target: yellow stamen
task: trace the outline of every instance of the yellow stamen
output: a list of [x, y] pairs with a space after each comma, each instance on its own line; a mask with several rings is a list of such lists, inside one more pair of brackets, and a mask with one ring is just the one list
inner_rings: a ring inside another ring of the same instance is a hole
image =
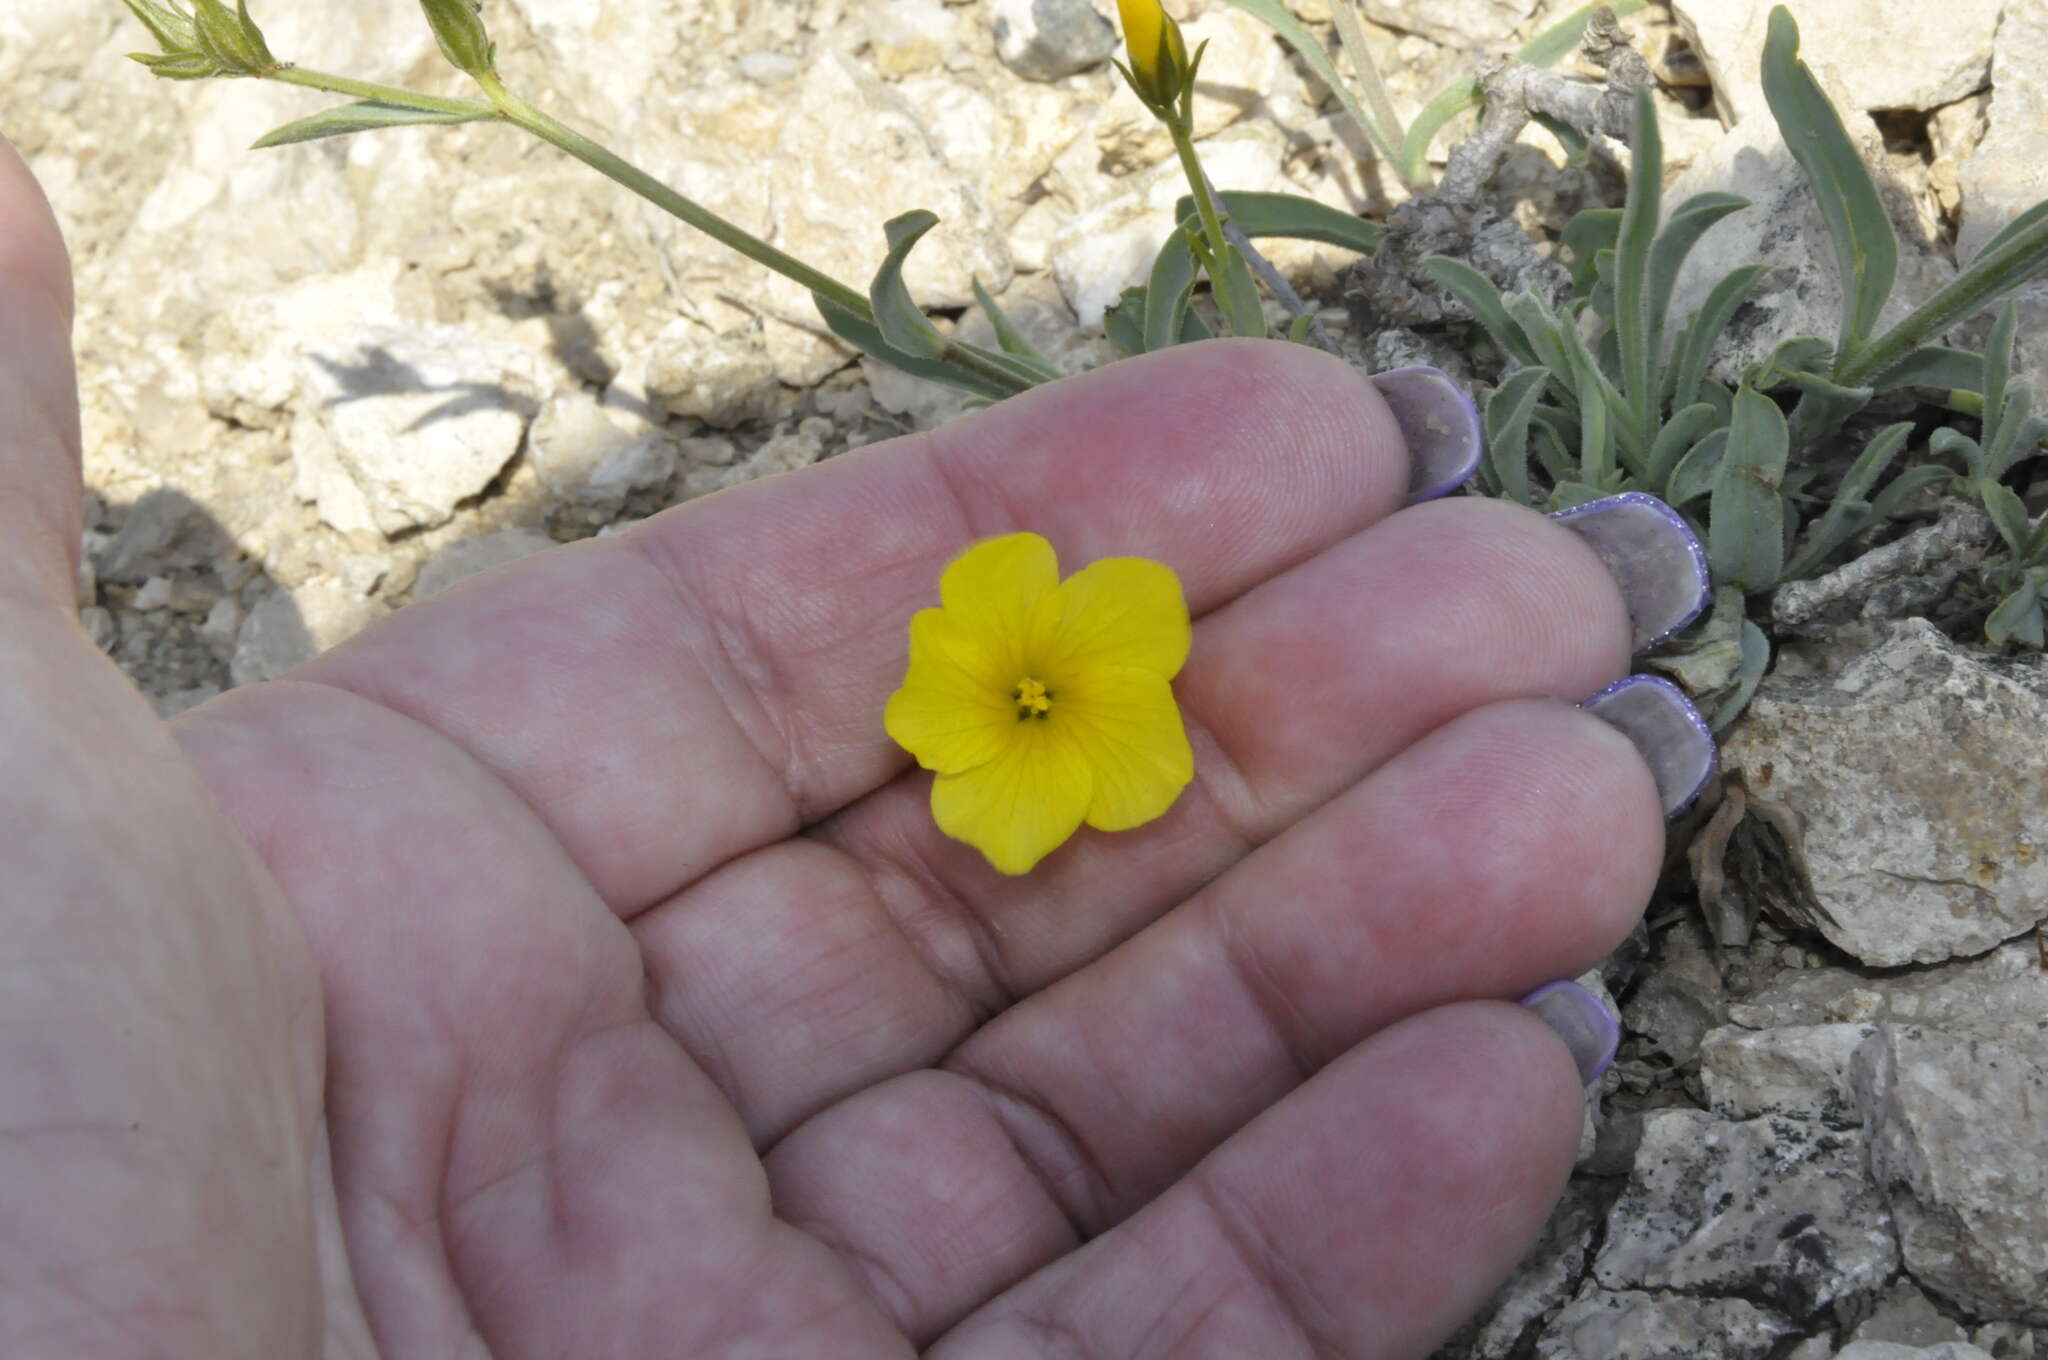
[[1045, 718], [1051, 706], [1052, 693], [1036, 678], [1027, 677], [1019, 681], [1013, 692], [1019, 720], [1032, 717]]

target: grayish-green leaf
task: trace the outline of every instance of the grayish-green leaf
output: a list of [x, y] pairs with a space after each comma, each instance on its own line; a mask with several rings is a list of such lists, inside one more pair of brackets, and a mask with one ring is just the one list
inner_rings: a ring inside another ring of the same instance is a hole
[[1597, 278], [1596, 258], [1601, 252], [1613, 249], [1620, 230], [1623, 213], [1621, 209], [1598, 208], [1583, 210], [1573, 216], [1564, 228], [1560, 241], [1569, 257], [1567, 262], [1572, 276], [1574, 291], [1582, 295], [1589, 294]]
[[1218, 300], [1226, 310], [1224, 320], [1232, 335], [1251, 338], [1264, 338], [1268, 332], [1257, 282], [1243, 256], [1235, 246], [1226, 242], [1221, 263], [1222, 288], [1217, 290], [1212, 276], [1212, 291], [1222, 293]]
[[1719, 423], [1717, 410], [1710, 403], [1693, 403], [1677, 411], [1661, 428], [1649, 451], [1643, 477], [1652, 494], [1662, 495], [1679, 461], [1705, 434]]
[[2020, 642], [2039, 648], [2048, 645], [2048, 620], [2044, 620], [2041, 586], [2030, 574], [2018, 588], [2006, 596], [1985, 620], [1986, 639], [1999, 646], [2009, 642]]
[[2025, 379], [2013, 379], [2003, 385], [2003, 400], [1994, 417], [1987, 407], [1984, 446], [1986, 475], [1995, 478], [2003, 476], [2020, 457], [2031, 451], [2025, 440], [2030, 424], [2031, 386]]
[[1528, 444], [1530, 420], [1550, 373], [1543, 367], [1525, 367], [1508, 376], [1487, 399], [1484, 416], [1489, 464], [1507, 496], [1521, 504], [1536, 504], [1528, 469]]
[[1722, 218], [1749, 205], [1750, 201], [1729, 193], [1707, 192], [1692, 196], [1674, 210], [1656, 237], [1649, 261], [1650, 315], [1653, 330], [1661, 337], [1666, 322], [1670, 297], [1684, 262], [1702, 235]]
[[1868, 442], [1836, 490], [1827, 510], [1809, 532], [1806, 541], [1784, 568], [1785, 579], [1797, 579], [1810, 575], [1837, 549], [1872, 523], [1871, 491], [1905, 443], [1913, 427], [1911, 422], [1902, 422], [1884, 428]]
[[1353, 92], [1350, 83], [1343, 80], [1329, 54], [1315, 37], [1280, 0], [1226, 0], [1230, 4], [1267, 24], [1295, 51], [1317, 76], [1338, 98], [1345, 110], [1368, 136], [1379, 153], [1401, 173], [1403, 164], [1397, 135], [1383, 127]]
[[[1361, 217], [1299, 195], [1272, 192], [1224, 191], [1217, 194], [1219, 210], [1250, 239], [1273, 237], [1313, 241], [1367, 254], [1375, 252], [1383, 234], [1382, 227]], [[1180, 196], [1175, 205], [1175, 221], [1184, 223], [1197, 214], [1192, 194]]]
[[1766, 271], [1766, 266], [1754, 265], [1735, 270], [1717, 283], [1681, 333], [1669, 370], [1672, 379], [1671, 406], [1678, 408], [1691, 404], [1700, 397], [1700, 389], [1713, 349], [1731, 318]]
[[940, 220], [931, 211], [918, 209], [889, 220], [884, 226], [889, 249], [869, 288], [869, 295], [877, 326], [886, 344], [900, 352], [935, 360], [944, 353], [949, 343], [912, 300], [902, 275], [904, 264], [914, 244]]
[[1984, 356], [1964, 350], [1939, 346], [1928, 346], [1912, 350], [1896, 363], [1871, 380], [1871, 386], [1880, 392], [1911, 386], [1953, 390], [1981, 391], [1984, 383]]
[[1725, 456], [1728, 428], [1724, 425], [1709, 431], [1678, 461], [1666, 482], [1664, 499], [1674, 507], [1682, 507], [1711, 493]]
[[1155, 258], [1146, 286], [1143, 325], [1144, 344], [1147, 351], [1163, 349], [1178, 344], [1184, 314], [1188, 308], [1195, 279], [1195, 259], [1189, 244], [1191, 234], [1183, 226], [1172, 231]]
[[1469, 309], [1505, 353], [1525, 364], [1541, 362], [1529, 340], [1509, 316], [1499, 289], [1482, 273], [1462, 261], [1446, 256], [1433, 256], [1423, 260], [1423, 267], [1430, 276]]
[[475, 112], [465, 114], [414, 109], [372, 101], [360, 101], [334, 107], [278, 127], [252, 143], [252, 149], [268, 148], [383, 128], [427, 124], [450, 124], [488, 119], [496, 116], [495, 107], [484, 101], [475, 101]]
[[1740, 659], [1732, 681], [1732, 688], [1716, 706], [1709, 720], [1711, 728], [1717, 732], [1724, 730], [1746, 709], [1769, 665], [1771, 654], [1768, 638], [1754, 622], [1745, 617], [1741, 621], [1739, 632]]
[[1145, 352], [1145, 339], [1142, 321], [1145, 310], [1145, 290], [1139, 286], [1125, 289], [1117, 303], [1105, 311], [1103, 322], [1106, 337], [1127, 355], [1134, 356]]
[[925, 355], [908, 352], [889, 344], [880, 328], [824, 295], [814, 292], [813, 300], [829, 329], [860, 351], [914, 376], [941, 383], [994, 401], [1010, 395], [1010, 390], [990, 380]]
[[1614, 270], [1614, 320], [1621, 365], [1620, 391], [1624, 397], [1635, 429], [1643, 440], [1655, 424], [1660, 402], [1656, 364], [1661, 348], [1661, 330], [1652, 317], [1651, 257], [1660, 215], [1662, 170], [1662, 144], [1655, 108], [1647, 85], [1634, 89], [1631, 143], [1633, 162], [1616, 246]]
[[1891, 520], [1906, 503], [1930, 487], [1950, 481], [1952, 475], [1946, 468], [1930, 465], [1916, 465], [1905, 469], [1892, 479], [1873, 500], [1870, 521], [1874, 524]]
[[[1834, 250], [1843, 292], [1843, 315], [1836, 355], [1838, 364], [1850, 362], [1871, 334], [1896, 280], [1897, 240], [1869, 172], [1841, 120], [1798, 54], [1799, 35], [1796, 23], [1782, 4], [1771, 10], [1762, 65], [1765, 96], [1787, 146], [1814, 189]], [[1854, 386], [1854, 375], [1841, 375], [1837, 380]]]
[[1737, 394], [1726, 442], [1727, 450], [1714, 481], [1708, 515], [1708, 555], [1715, 579], [1753, 593], [1770, 588], [1780, 576], [1785, 556], [1786, 508], [1781, 489], [1789, 453], [1789, 437], [1784, 415], [1769, 398], [1746, 387]]
[[999, 346], [1004, 353], [1033, 361], [1057, 373], [1057, 367], [1032, 344], [996, 300], [975, 277], [970, 282], [977, 303], [990, 321]]
[[2032, 530], [2032, 525], [2021, 498], [2010, 489], [1996, 482], [1980, 479], [1972, 484], [1971, 489], [1983, 505], [1997, 531], [2015, 557], [2023, 560]]

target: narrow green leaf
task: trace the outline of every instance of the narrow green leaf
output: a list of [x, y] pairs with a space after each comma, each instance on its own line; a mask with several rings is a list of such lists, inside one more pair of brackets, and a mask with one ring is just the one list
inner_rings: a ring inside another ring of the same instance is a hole
[[1644, 481], [1653, 494], [1662, 495], [1681, 457], [1720, 421], [1717, 411], [1711, 404], [1702, 402], [1681, 408], [1663, 425], [1650, 448], [1644, 471]]
[[1912, 350], [1885, 371], [1871, 379], [1871, 386], [1881, 392], [1909, 386], [1980, 392], [1985, 381], [1983, 356], [1969, 351], [1939, 346], [1928, 346]]
[[1316, 317], [1313, 311], [1305, 311], [1296, 315], [1290, 323], [1287, 330], [1287, 338], [1291, 344], [1311, 344], [1310, 336]]
[[1765, 266], [1755, 265], [1736, 270], [1723, 278], [1711, 291], [1682, 332], [1669, 369], [1672, 379], [1671, 405], [1676, 409], [1693, 403], [1700, 396], [1700, 389], [1714, 346], [1734, 314], [1767, 270]]
[[[1249, 239], [1273, 237], [1308, 240], [1371, 255], [1376, 250], [1384, 232], [1382, 226], [1324, 203], [1295, 194], [1245, 191], [1223, 191], [1218, 194], [1219, 208]], [[1192, 195], [1182, 195], [1175, 204], [1175, 221], [1184, 223], [1197, 213]]]
[[1652, 97], [1646, 85], [1634, 89], [1631, 141], [1633, 160], [1615, 252], [1614, 315], [1621, 365], [1620, 387], [1636, 430], [1646, 433], [1655, 422], [1661, 398], [1656, 363], [1661, 350], [1661, 331], [1653, 317], [1653, 292], [1650, 280], [1651, 257], [1660, 215], [1663, 165], [1661, 137]]
[[1576, 461], [1570, 451], [1578, 447], [1580, 436], [1580, 425], [1575, 415], [1558, 407], [1539, 405], [1533, 413], [1530, 427], [1534, 454], [1547, 479], [1555, 486], [1572, 479], [1576, 470]]
[[1724, 730], [1746, 709], [1769, 665], [1771, 652], [1768, 638], [1752, 620], [1743, 617], [1739, 631], [1739, 662], [1733, 678], [1731, 691], [1715, 708], [1709, 722], [1715, 733]]
[[1884, 428], [1868, 442], [1837, 489], [1827, 510], [1809, 532], [1806, 541], [1784, 568], [1784, 579], [1797, 579], [1812, 575], [1832, 553], [1872, 523], [1872, 507], [1868, 499], [1870, 491], [1902, 448], [1913, 427], [1911, 422], [1902, 422]]
[[1000, 348], [1006, 354], [1028, 359], [1056, 372], [1057, 368], [1033, 345], [976, 277], [971, 280], [972, 291], [977, 303], [990, 321]]
[[1975, 258], [1998, 252], [2016, 239], [2031, 232], [2038, 226], [2048, 222], [2048, 201], [2044, 201], [2021, 213], [2003, 227], [1980, 247]]
[[1309, 30], [1278, 0], [1226, 0], [1230, 4], [1267, 24], [1295, 51], [1317, 76], [1338, 98], [1345, 110], [1369, 137], [1378, 153], [1399, 169], [1402, 163], [1396, 134], [1383, 127], [1353, 92], [1349, 82], [1343, 80], [1329, 54]]
[[2022, 456], [2031, 451], [2026, 439], [2030, 428], [2031, 386], [2025, 379], [2014, 379], [2004, 385], [2004, 399], [1994, 419], [1986, 418], [1984, 444], [1986, 476], [2000, 479]]
[[1809, 372], [1793, 371], [1783, 375], [1788, 383], [1801, 392], [1791, 418], [1792, 439], [1799, 448], [1811, 447], [1839, 432], [1848, 419], [1868, 405], [1874, 394], [1869, 387], [1845, 388]]
[[496, 114], [495, 107], [483, 101], [475, 101], [476, 109], [471, 113], [454, 113], [414, 109], [372, 101], [361, 101], [334, 107], [278, 127], [252, 143], [252, 149], [261, 149], [384, 128], [426, 124], [453, 124], [493, 118]]
[[869, 295], [878, 328], [885, 342], [894, 350], [935, 360], [944, 353], [949, 343], [911, 298], [902, 276], [903, 265], [915, 243], [939, 221], [936, 215], [922, 208], [898, 216], [883, 224], [889, 249], [869, 288]]
[[1917, 465], [1906, 468], [1891, 480], [1872, 500], [1870, 523], [1875, 524], [1890, 521], [1907, 502], [1929, 488], [1951, 480], [1952, 475], [1948, 469], [1931, 465]]
[[1105, 311], [1103, 322], [1106, 337], [1129, 357], [1146, 352], [1142, 320], [1145, 310], [1145, 289], [1134, 287], [1125, 289], [1118, 302]]
[[1144, 344], [1147, 351], [1163, 349], [1179, 342], [1183, 317], [1189, 305], [1195, 278], [1195, 259], [1189, 245], [1190, 233], [1184, 228], [1176, 228], [1156, 256], [1146, 285], [1143, 324]]
[[2039, 585], [2029, 577], [2017, 589], [2005, 597], [1986, 619], [1985, 632], [1987, 639], [1995, 645], [2018, 642], [2038, 648], [2048, 645], [2048, 628], [2044, 628], [2045, 622]]
[[1614, 439], [1609, 427], [1609, 406], [1603, 400], [1592, 375], [1581, 373], [1579, 387], [1579, 407], [1581, 418], [1580, 479], [1589, 485], [1614, 490], [1617, 478], [1614, 454]]
[[1595, 485], [1575, 480], [1566, 480], [1558, 483], [1548, 499], [1548, 506], [1553, 511], [1568, 509], [1580, 505], [1612, 497], [1616, 492], [1612, 487]]
[[1404, 131], [1388, 90], [1370, 51], [1359, 15], [1359, 0], [1338, 0], [1330, 9], [1342, 48], [1349, 58], [1360, 96], [1386, 134], [1390, 142], [1397, 144], [1403, 139]]
[[178, 55], [191, 53], [196, 46], [197, 38], [193, 19], [179, 8], [161, 5], [152, 0], [124, 0], [128, 8], [149, 30], [165, 54]]
[[1465, 111], [1476, 108], [1483, 102], [1476, 80], [1466, 77], [1452, 82], [1430, 99], [1411, 121], [1396, 163], [1404, 180], [1414, 184], [1426, 172], [1429, 147], [1437, 132]]
[[[1891, 224], [1868, 170], [1840, 118], [1799, 56], [1799, 32], [1794, 19], [1782, 4], [1770, 12], [1762, 68], [1765, 96], [1786, 144], [1813, 187], [1834, 248], [1844, 296], [1844, 312], [1836, 353], [1838, 365], [1850, 362], [1870, 335], [1895, 283], [1898, 245]], [[1853, 374], [1837, 378], [1853, 386]]]
[[1184, 311], [1179, 343], [1186, 344], [1214, 338], [1214, 332], [1197, 308], [1191, 305]]
[[[2009, 300], [2000, 310], [1988, 334], [1983, 355], [1984, 380], [1980, 390], [1986, 422], [1990, 422], [2000, 416], [2005, 405], [2006, 389], [2011, 378], [2014, 355], [2017, 312], [2014, 303]], [[1993, 441], [1987, 437], [1986, 445]]]
[[1596, 258], [1601, 252], [1613, 249], [1620, 230], [1623, 213], [1621, 209], [1599, 208], [1582, 210], [1574, 215], [1563, 230], [1560, 240], [1567, 254], [1575, 292], [1584, 295], [1590, 292], [1597, 278]]
[[1719, 220], [1750, 205], [1748, 200], [1729, 193], [1707, 192], [1692, 196], [1674, 210], [1656, 238], [1649, 263], [1650, 315], [1653, 329], [1661, 339], [1671, 295], [1684, 262], [1703, 234]]
[[[1517, 59], [1526, 64], [1548, 67], [1579, 49], [1587, 23], [1598, 4], [1590, 4], [1582, 7], [1534, 37], [1517, 52]], [[1608, 0], [1607, 6], [1618, 17], [1626, 17], [1644, 8], [1649, 0]]]
[[904, 351], [889, 344], [880, 328], [824, 295], [813, 292], [813, 300], [830, 331], [862, 352], [914, 376], [938, 382], [994, 401], [1010, 395], [1010, 391], [989, 380], [924, 355]]
[[1235, 246], [1226, 243], [1221, 266], [1227, 292], [1219, 301], [1229, 308], [1224, 320], [1232, 335], [1251, 338], [1264, 338], [1268, 333], [1258, 285], [1243, 256]]
[[2026, 212], [1995, 239], [1996, 249], [1986, 246], [1958, 276], [1925, 303], [1853, 358], [1846, 372], [1837, 372], [1839, 381], [1859, 381], [1893, 366], [1906, 352], [1929, 337], [1943, 333], [1988, 302], [2026, 284], [2048, 270], [2048, 202]]
[[1665, 500], [1676, 509], [1710, 494], [1717, 479], [1725, 456], [1728, 429], [1724, 426], [1708, 432], [1678, 461], [1666, 483]]
[[1546, 113], [1534, 112], [1531, 119], [1551, 134], [1559, 143], [1565, 153], [1564, 167], [1568, 169], [1581, 169], [1589, 163], [1592, 149], [1592, 142], [1586, 135], [1566, 122]]
[[1708, 554], [1715, 579], [1753, 593], [1770, 588], [1781, 574], [1785, 553], [1785, 502], [1780, 490], [1789, 453], [1789, 437], [1784, 415], [1769, 398], [1746, 387], [1737, 394], [1724, 457], [1713, 485], [1708, 516]]
[[2010, 489], [1996, 482], [1981, 479], [1972, 484], [1971, 489], [1984, 507], [1996, 530], [2016, 559], [2023, 559], [2032, 531], [2032, 525], [2020, 497]]
[[1432, 256], [1422, 261], [1425, 272], [1469, 309], [1504, 353], [1525, 364], [1537, 364], [1539, 360], [1534, 348], [1509, 316], [1499, 289], [1482, 273], [1462, 261], [1446, 256]]
[[2031, 567], [2048, 565], [2048, 514], [2036, 521], [2021, 555], [2024, 565]]
[[1530, 421], [1550, 373], [1543, 367], [1525, 367], [1506, 377], [1486, 401], [1484, 419], [1489, 463], [1508, 498], [1524, 504], [1536, 504], [1528, 469], [1528, 445]]
[[1941, 427], [1930, 433], [1929, 442], [1930, 452], [1937, 457], [1955, 456], [1963, 465], [1965, 479], [1983, 479], [1988, 471], [1984, 452], [1979, 442], [1953, 427]]

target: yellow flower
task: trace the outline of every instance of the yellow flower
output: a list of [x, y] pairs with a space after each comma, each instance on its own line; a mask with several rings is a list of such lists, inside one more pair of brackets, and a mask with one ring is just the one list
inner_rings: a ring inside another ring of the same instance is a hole
[[1190, 618], [1176, 575], [1162, 564], [1132, 557], [1093, 562], [1061, 583], [1055, 553], [1044, 537], [1023, 532], [975, 544], [954, 560], [941, 576], [941, 608], [920, 610], [910, 622], [908, 674], [886, 707], [887, 733], [936, 774], [931, 799], [935, 822], [944, 833], [975, 846], [1004, 874], [1023, 874], [1067, 839], [1084, 822], [1105, 832], [1133, 828], [1164, 814], [1192, 778], [1192, 754], [1169, 683], [1188, 657]]
[[1159, 0], [1117, 0], [1127, 45], [1133, 86], [1148, 103], [1158, 107], [1170, 106], [1179, 96], [1187, 63], [1186, 47], [1178, 24], [1165, 12]]

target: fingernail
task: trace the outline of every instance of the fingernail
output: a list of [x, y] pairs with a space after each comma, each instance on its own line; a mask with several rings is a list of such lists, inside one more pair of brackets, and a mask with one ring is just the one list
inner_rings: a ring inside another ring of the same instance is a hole
[[1620, 1039], [1619, 1020], [1595, 994], [1572, 980], [1551, 981], [1522, 998], [1519, 1004], [1529, 1008], [1565, 1041], [1578, 1067], [1583, 1084], [1590, 1086], [1610, 1066]]
[[1401, 430], [1412, 462], [1407, 504], [1438, 498], [1460, 487], [1476, 471], [1483, 449], [1483, 431], [1477, 408], [1466, 390], [1446, 373], [1433, 367], [1417, 365], [1388, 370], [1368, 378], [1388, 405]]
[[1661, 677], [1639, 674], [1628, 676], [1579, 703], [1578, 708], [1609, 723], [1630, 740], [1652, 770], [1666, 817], [1678, 814], [1696, 798], [1715, 771], [1717, 760], [1716, 745], [1706, 721], [1676, 685]]
[[1662, 500], [1638, 491], [1555, 511], [1551, 518], [1575, 531], [1590, 544], [1619, 583], [1632, 624], [1633, 650], [1640, 651], [1670, 636], [1697, 618], [1711, 597], [1710, 575], [1705, 551], [1685, 519]]

